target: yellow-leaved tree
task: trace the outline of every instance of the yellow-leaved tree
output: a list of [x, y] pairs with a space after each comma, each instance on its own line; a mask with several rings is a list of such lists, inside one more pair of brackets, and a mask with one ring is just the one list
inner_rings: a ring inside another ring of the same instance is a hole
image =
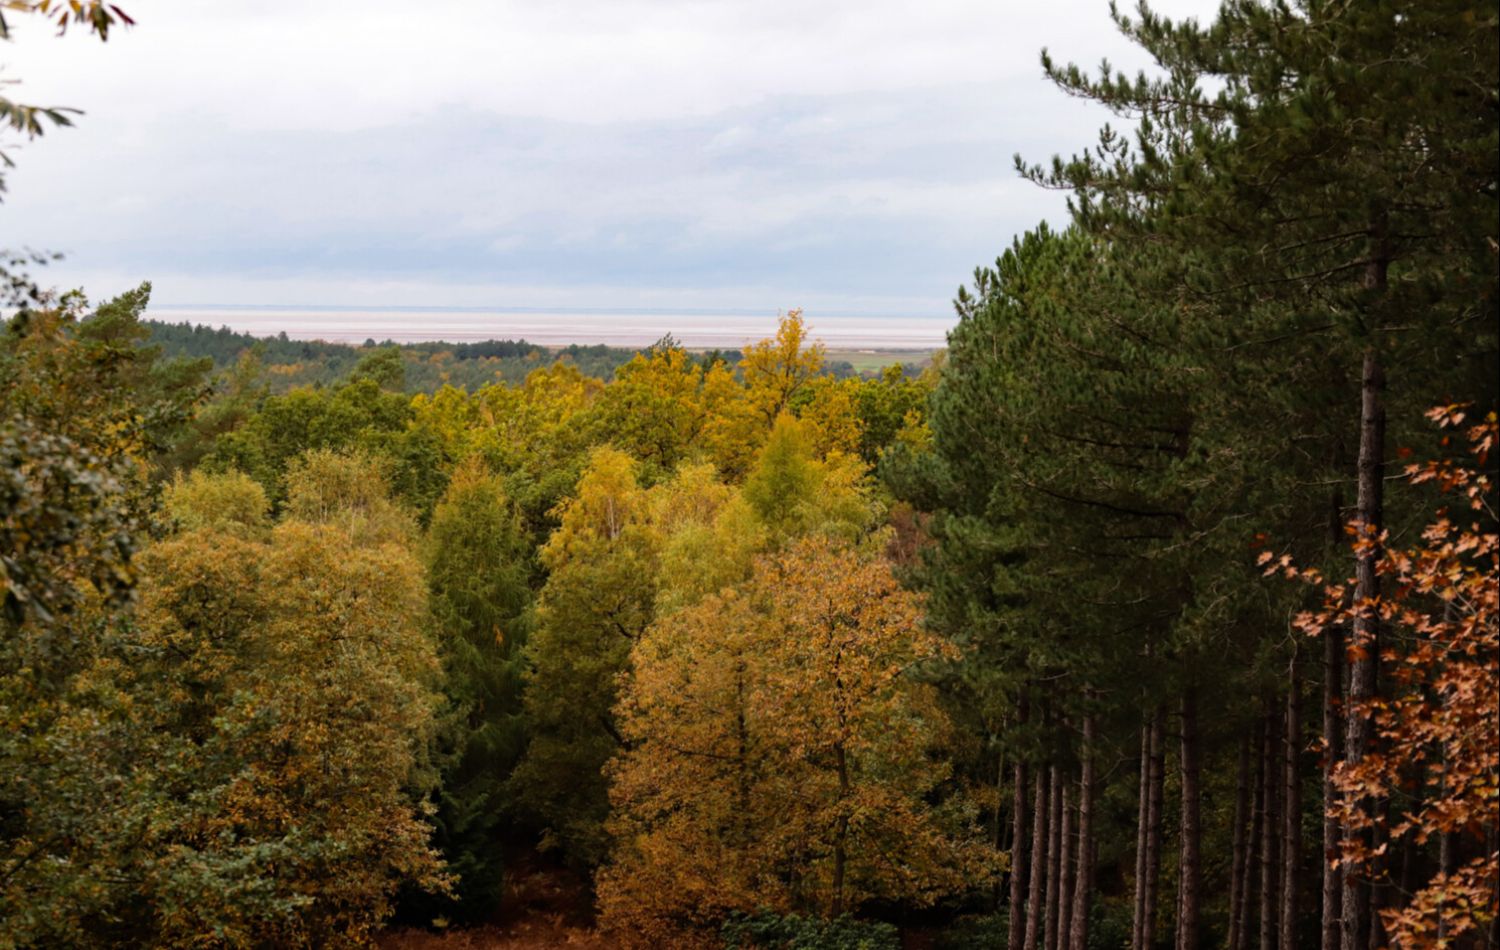
[[602, 438], [640, 460], [654, 474], [663, 475], [671, 472], [697, 446], [706, 420], [701, 391], [703, 370], [679, 345], [658, 346], [622, 365], [595, 402], [595, 422]]
[[749, 580], [659, 619], [636, 644], [619, 708], [619, 728], [628, 746], [613, 768], [612, 859], [597, 878], [603, 924], [629, 943], [645, 946], [702, 942], [730, 911], [762, 908], [837, 916], [876, 898], [926, 904], [985, 880], [990, 858], [964, 803], [935, 795], [949, 773], [942, 750], [949, 728], [931, 690], [911, 674], [925, 662], [944, 657], [952, 648], [922, 625], [920, 598], [900, 588], [884, 562], [827, 537], [813, 537], [757, 562]]
[[136, 830], [150, 859], [128, 870], [138, 877], [130, 933], [149, 934], [152, 945], [201, 945], [208, 935], [224, 946], [314, 946], [364, 941], [384, 921], [399, 886], [442, 887], [445, 881], [417, 798], [437, 707], [438, 656], [425, 627], [426, 593], [421, 566], [408, 542], [410, 523], [390, 501], [377, 470], [366, 460], [319, 453], [295, 467], [289, 477], [289, 518], [275, 527], [264, 523], [265, 500], [258, 485], [243, 476], [194, 476], [169, 488], [165, 506], [186, 529], [151, 546], [138, 559], [141, 577], [133, 663], [114, 672], [137, 699], [136, 715], [153, 739], [152, 768], [140, 778], [155, 805]]
[[808, 345], [808, 333], [800, 310], [794, 309], [781, 319], [775, 337], [757, 342], [746, 349], [740, 367], [750, 400], [765, 425], [770, 425], [781, 415], [794, 409], [794, 399], [823, 369], [825, 348], [821, 342]]

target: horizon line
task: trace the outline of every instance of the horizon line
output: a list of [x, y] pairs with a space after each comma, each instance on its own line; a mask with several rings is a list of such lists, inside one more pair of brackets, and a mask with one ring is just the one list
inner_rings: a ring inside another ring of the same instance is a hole
[[[713, 316], [764, 317], [772, 315], [761, 308], [734, 308], [626, 307], [448, 306], [303, 304], [153, 303], [146, 310], [216, 311], [384, 312], [389, 313], [562, 314], [644, 316]], [[812, 316], [842, 318], [938, 320], [947, 318], [931, 313], [901, 313], [846, 310], [811, 310], [792, 307]], [[775, 310], [775, 317], [785, 316], [791, 309]]]

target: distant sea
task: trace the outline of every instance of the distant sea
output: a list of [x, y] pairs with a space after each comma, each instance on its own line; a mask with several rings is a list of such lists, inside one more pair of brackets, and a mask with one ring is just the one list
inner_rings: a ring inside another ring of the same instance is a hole
[[[777, 314], [740, 311], [703, 312], [640, 310], [440, 309], [169, 305], [152, 307], [149, 317], [166, 322], [203, 324], [261, 336], [274, 336], [284, 332], [292, 339], [360, 343], [366, 340], [405, 342], [468, 342], [492, 339], [523, 339], [540, 345], [595, 344], [631, 347], [647, 346], [668, 333], [688, 348], [737, 348], [775, 333]], [[945, 346], [946, 334], [956, 321], [954, 317], [837, 315], [808, 312], [804, 314], [812, 336], [834, 350], [931, 350]]]

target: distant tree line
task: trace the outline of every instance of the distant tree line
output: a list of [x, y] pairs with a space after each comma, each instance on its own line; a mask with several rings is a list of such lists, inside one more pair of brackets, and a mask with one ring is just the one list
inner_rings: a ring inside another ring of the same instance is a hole
[[[441, 342], [398, 343], [368, 339], [361, 345], [290, 339], [285, 331], [268, 337], [187, 322], [173, 323], [147, 318], [151, 344], [159, 346], [166, 357], [210, 358], [220, 370], [232, 367], [243, 355], [252, 354], [265, 371], [265, 382], [272, 392], [283, 392], [299, 386], [330, 386], [349, 374], [365, 353], [381, 347], [393, 348], [401, 354], [405, 392], [430, 394], [446, 384], [471, 391], [498, 381], [519, 383], [534, 369], [558, 360], [576, 367], [585, 375], [605, 380], [641, 350], [597, 344], [573, 344], [549, 347], [518, 340], [491, 340], [453, 343]], [[689, 354], [692, 359], [706, 366], [720, 361], [733, 368], [743, 356], [739, 349], [714, 349]], [[848, 361], [827, 361], [825, 371], [841, 379], [861, 375]], [[669, 334], [652, 346], [682, 348]], [[919, 375], [923, 367], [913, 364], [902, 367], [909, 376]]]

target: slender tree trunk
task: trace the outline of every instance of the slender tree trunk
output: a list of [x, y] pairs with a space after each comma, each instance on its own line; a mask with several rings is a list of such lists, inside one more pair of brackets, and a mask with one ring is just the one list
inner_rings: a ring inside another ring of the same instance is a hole
[[1049, 770], [1049, 780], [1051, 795], [1049, 806], [1049, 829], [1050, 837], [1046, 891], [1045, 927], [1044, 942], [1045, 950], [1058, 950], [1058, 904], [1063, 821], [1063, 793], [1065, 780], [1061, 770], [1054, 764]]
[[1250, 822], [1250, 735], [1247, 731], [1241, 738], [1237, 759], [1235, 808], [1233, 822], [1230, 897], [1230, 916], [1228, 942], [1229, 950], [1238, 950], [1241, 946], [1241, 934], [1246, 922], [1245, 891], [1248, 867], [1247, 826]]
[[1138, 820], [1135, 864], [1134, 897], [1131, 946], [1134, 950], [1145, 950], [1143, 929], [1146, 912], [1145, 896], [1147, 844], [1149, 822], [1148, 815], [1148, 803], [1150, 787], [1150, 755], [1151, 723], [1149, 718], [1142, 721], [1139, 763], [1138, 800]]
[[1285, 732], [1283, 745], [1284, 765], [1282, 867], [1282, 892], [1280, 912], [1280, 946], [1285, 950], [1295, 950], [1299, 904], [1299, 871], [1301, 855], [1301, 800], [1298, 764], [1302, 743], [1300, 711], [1300, 683], [1294, 654], [1290, 662], [1288, 690], [1285, 707], [1284, 726]]
[[[1364, 704], [1375, 696], [1379, 642], [1378, 619], [1372, 610], [1362, 609], [1379, 595], [1379, 580], [1376, 568], [1379, 556], [1377, 540], [1383, 527], [1383, 497], [1385, 418], [1383, 399], [1385, 380], [1379, 355], [1373, 343], [1364, 353], [1361, 392], [1361, 419], [1356, 503], [1363, 544], [1356, 557], [1355, 614], [1353, 626], [1344, 761], [1353, 767], [1361, 763], [1373, 739], [1372, 724]], [[1366, 950], [1369, 942], [1371, 915], [1369, 878], [1378, 868], [1363, 868], [1344, 874], [1342, 902], [1342, 950]], [[1384, 265], [1377, 261], [1367, 282], [1374, 290], [1385, 287]], [[1370, 840], [1368, 833], [1345, 827], [1345, 838]], [[1361, 809], [1369, 809], [1368, 798], [1356, 803]]]
[[1063, 778], [1061, 848], [1059, 863], [1059, 881], [1056, 912], [1057, 920], [1057, 950], [1069, 950], [1071, 933], [1070, 925], [1072, 894], [1077, 846], [1075, 824], [1075, 809], [1073, 800], [1071, 779], [1065, 773]]
[[1148, 821], [1144, 896], [1144, 914], [1142, 920], [1142, 950], [1152, 947], [1156, 936], [1155, 925], [1162, 850], [1162, 832], [1164, 809], [1164, 782], [1165, 776], [1164, 733], [1165, 713], [1163, 707], [1159, 706], [1153, 712], [1150, 728], [1150, 746], [1148, 764]]
[[1025, 929], [1028, 918], [1027, 902], [1029, 849], [1027, 801], [1029, 780], [1029, 766], [1022, 758], [1014, 766], [1014, 789], [1012, 805], [1012, 846], [1010, 854], [1011, 869], [1007, 950], [1023, 950]]
[[1340, 704], [1342, 693], [1342, 673], [1344, 661], [1343, 637], [1341, 628], [1335, 626], [1324, 631], [1323, 737], [1327, 745], [1324, 753], [1322, 773], [1322, 794], [1323, 798], [1321, 950], [1339, 950], [1341, 942], [1342, 872], [1335, 864], [1339, 851], [1340, 830], [1339, 822], [1329, 814], [1337, 795], [1333, 782], [1334, 767], [1341, 757], [1342, 737]]
[[1086, 950], [1088, 943], [1088, 927], [1093, 888], [1094, 863], [1093, 819], [1095, 774], [1094, 746], [1096, 739], [1097, 721], [1091, 713], [1084, 719], [1082, 768], [1079, 792], [1078, 820], [1077, 872], [1074, 890], [1070, 946], [1074, 950]]
[[1274, 700], [1268, 697], [1263, 702], [1266, 721], [1261, 753], [1264, 812], [1262, 828], [1260, 896], [1259, 943], [1260, 950], [1275, 950], [1278, 932], [1276, 916], [1279, 893], [1279, 843], [1281, 835], [1280, 806], [1281, 777], [1279, 748], [1282, 729], [1278, 728], [1274, 710]]
[[[995, 759], [996, 776], [994, 785], [995, 795], [995, 803], [992, 828], [992, 845], [997, 855], [1007, 852], [1005, 838], [1010, 824], [1005, 818], [1003, 806], [1004, 800], [1004, 781], [1006, 773], [1006, 764], [1004, 755], [1000, 752]], [[1003, 901], [1003, 895], [1007, 892], [1012, 869], [1008, 865], [1006, 870], [997, 876], [993, 884], [992, 903], [992, 910], [999, 911]]]
[[1048, 823], [1050, 789], [1047, 779], [1047, 770], [1039, 766], [1034, 777], [1034, 785], [1031, 862], [1030, 866], [1024, 946], [1025, 950], [1036, 950], [1037, 940], [1042, 928], [1040, 924], [1043, 918], [1044, 882], [1049, 859], [1049, 846], [1050, 831]]
[[1181, 706], [1180, 771], [1181, 784], [1180, 873], [1180, 910], [1177, 928], [1177, 950], [1197, 950], [1199, 942], [1200, 916], [1200, 755], [1196, 699], [1190, 688], [1184, 695]]
[[1232, 950], [1249, 950], [1252, 932], [1252, 921], [1258, 919], [1259, 904], [1258, 899], [1261, 861], [1266, 813], [1266, 789], [1264, 749], [1265, 735], [1265, 719], [1257, 716], [1253, 726], [1251, 745], [1254, 751], [1255, 763], [1252, 785], [1253, 800], [1248, 838], [1245, 871], [1242, 887], [1242, 920], [1238, 935], [1239, 942]]

